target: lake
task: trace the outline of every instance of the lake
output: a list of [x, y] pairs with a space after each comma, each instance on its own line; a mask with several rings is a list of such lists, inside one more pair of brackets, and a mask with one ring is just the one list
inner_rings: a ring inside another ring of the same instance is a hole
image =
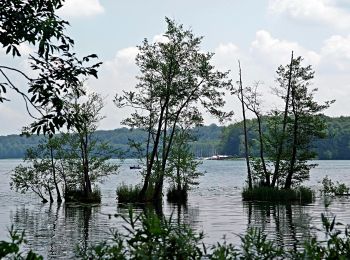
[[[205, 237], [204, 241], [208, 246], [218, 241], [222, 242], [224, 236], [227, 241], [237, 245], [241, 244], [239, 236], [244, 234], [249, 227], [261, 227], [269, 238], [276, 240], [280, 244], [287, 247], [296, 247], [307, 238], [318, 232], [316, 228], [321, 228], [320, 214], [325, 213], [329, 216], [337, 215], [337, 220], [346, 224], [350, 224], [350, 197], [330, 198], [326, 201], [318, 194], [314, 203], [305, 206], [295, 205], [272, 205], [261, 203], [252, 203], [242, 202], [241, 193], [246, 177], [245, 161], [209, 161], [204, 161], [200, 168], [205, 174], [200, 179], [200, 185], [190, 192], [187, 207], [181, 207], [164, 202], [163, 209], [165, 215], [172, 215], [175, 221], [179, 219], [187, 223], [197, 231], [204, 231]], [[127, 209], [116, 205], [116, 188], [120, 183], [133, 184], [139, 183], [140, 175], [137, 170], [130, 170], [130, 166], [137, 163], [133, 160], [125, 160], [122, 164], [119, 174], [108, 177], [100, 186], [102, 195], [102, 204], [89, 207], [84, 207], [77, 205], [42, 204], [39, 198], [32, 194], [20, 194], [10, 190], [10, 172], [22, 160], [0, 160], [0, 240], [8, 239], [8, 230], [12, 225], [17, 229], [26, 231], [27, 246], [41, 254], [47, 259], [65, 259], [74, 258], [74, 251], [77, 245], [85, 247], [92, 243], [108, 238], [111, 229], [121, 229], [124, 222], [119, 218], [112, 217], [115, 213], [126, 214]], [[334, 181], [340, 181], [350, 185], [350, 161], [314, 161], [320, 165], [311, 171], [311, 178], [305, 185], [312, 186], [315, 190], [321, 187], [320, 181], [327, 175]]]

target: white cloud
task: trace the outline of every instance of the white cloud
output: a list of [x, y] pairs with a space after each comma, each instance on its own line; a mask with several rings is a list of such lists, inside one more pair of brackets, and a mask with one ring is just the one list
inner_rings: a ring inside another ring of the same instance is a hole
[[350, 35], [346, 37], [344, 37], [339, 35], [335, 35], [329, 38], [330, 39], [325, 40], [324, 45], [321, 50], [323, 66], [325, 66], [328, 64], [335, 64], [338, 70], [345, 71], [350, 69]]
[[101, 4], [99, 0], [66, 0], [63, 7], [59, 10], [59, 14], [64, 16], [73, 17], [85, 17], [94, 16], [99, 14], [104, 13], [105, 9], [104, 8]]
[[121, 65], [129, 64], [127, 65], [133, 64], [135, 63], [135, 59], [138, 53], [139, 52], [137, 47], [127, 47], [129, 48], [125, 48], [118, 51], [113, 62], [116, 64], [123, 64]]
[[138, 73], [138, 69], [135, 63], [135, 58], [138, 52], [138, 47], [127, 47], [117, 51], [114, 58], [111, 60], [104, 62], [100, 70], [98, 80], [93, 79], [89, 80], [88, 84], [92, 90], [102, 95], [105, 99], [105, 106], [101, 113], [106, 116], [106, 120], [103, 120], [100, 124], [100, 129], [114, 129], [120, 127], [121, 120], [131, 113], [131, 109], [119, 109], [114, 105], [113, 100], [116, 94], [121, 95], [123, 90], [128, 91], [134, 89], [137, 82], [136, 77]]
[[159, 42], [160, 43], [165, 43], [169, 42], [169, 38], [168, 38], [162, 34], [157, 34], [159, 35], [155, 35], [152, 40], [153, 43]]
[[319, 63], [320, 59], [319, 54], [314, 51], [303, 48], [300, 44], [296, 42], [292, 42], [275, 38], [268, 32], [264, 30], [261, 30], [256, 33], [256, 39], [252, 42], [251, 47], [251, 51], [253, 55], [259, 57], [261, 61], [265, 61], [265, 63], [269, 63], [274, 66], [287, 63], [290, 59], [291, 52], [294, 51], [294, 56], [303, 56], [306, 62], [311, 64], [315, 66]]
[[336, 1], [332, 0], [269, 0], [269, 9], [272, 13], [279, 14], [286, 14], [293, 19], [309, 21], [330, 25], [340, 29], [346, 29], [350, 28], [350, 13], [341, 8], [336, 6]]
[[232, 68], [232, 64], [237, 64], [237, 60], [242, 58], [240, 54], [239, 49], [236, 44], [229, 42], [231, 43], [220, 43], [218, 47], [215, 48], [214, 52], [215, 54], [213, 58], [213, 61], [215, 65], [220, 70], [229, 70]]

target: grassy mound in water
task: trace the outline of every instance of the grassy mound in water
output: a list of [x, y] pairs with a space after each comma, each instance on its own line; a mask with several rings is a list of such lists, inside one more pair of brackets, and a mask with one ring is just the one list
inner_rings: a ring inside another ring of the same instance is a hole
[[68, 202], [72, 202], [91, 203], [100, 203], [101, 201], [101, 194], [100, 190], [96, 189], [97, 190], [93, 190], [92, 193], [87, 196], [86, 195], [83, 190], [67, 190], [65, 193], [65, 201]]
[[305, 187], [300, 187], [293, 189], [282, 189], [267, 187], [254, 187], [251, 189], [245, 188], [242, 193], [242, 197], [244, 201], [263, 201], [277, 203], [309, 203], [313, 202], [314, 195], [312, 189]]

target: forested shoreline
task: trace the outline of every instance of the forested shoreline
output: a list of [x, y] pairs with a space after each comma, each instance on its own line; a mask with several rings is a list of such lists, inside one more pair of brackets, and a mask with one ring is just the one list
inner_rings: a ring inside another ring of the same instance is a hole
[[[227, 126], [218, 126], [214, 124], [207, 126], [198, 127], [192, 130], [196, 140], [191, 143], [193, 151], [197, 157], [208, 157], [217, 154], [222, 154], [231, 155], [235, 157], [243, 157], [244, 153], [243, 146], [244, 142], [243, 137], [242, 123], [238, 122]], [[328, 131], [326, 139], [315, 140], [314, 144], [314, 148], [318, 156], [316, 159], [327, 160], [346, 160], [350, 159], [350, 117], [325, 117], [328, 127]], [[135, 158], [136, 156], [129, 146], [129, 140], [140, 141], [144, 139], [146, 135], [143, 131], [138, 129], [130, 130], [126, 127], [113, 130], [100, 130], [95, 133], [97, 139], [109, 143], [112, 147], [120, 150], [124, 158]], [[38, 145], [43, 136], [34, 136], [28, 137], [17, 135], [10, 135], [6, 136], [0, 136], [0, 159], [19, 158], [23, 158], [25, 154], [26, 149]], [[252, 156], [258, 152], [254, 143], [254, 136], [256, 135], [255, 126], [255, 120], [248, 121], [250, 135], [252, 140], [250, 144], [252, 148], [251, 150]]]

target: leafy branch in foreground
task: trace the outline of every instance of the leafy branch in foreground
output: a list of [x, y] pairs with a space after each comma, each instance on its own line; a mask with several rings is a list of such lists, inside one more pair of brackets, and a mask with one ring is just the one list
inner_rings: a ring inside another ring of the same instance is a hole
[[[97, 69], [102, 63], [96, 63], [92, 65], [87, 65], [90, 60], [98, 57], [94, 53], [81, 59], [73, 52], [74, 42], [65, 32], [69, 23], [56, 15], [56, 11], [63, 6], [64, 1], [60, 0], [49, 1], [35, 0], [28, 1], [20, 0], [2, 0], [0, 7], [0, 46], [6, 49], [6, 55], [14, 57], [22, 56], [21, 47], [25, 45], [34, 46], [28, 59], [32, 71], [30, 76], [20, 69], [0, 64], [0, 104], [9, 100], [5, 95], [8, 89], [12, 90], [23, 98], [28, 113], [35, 121], [30, 126], [32, 133], [47, 133], [51, 135], [65, 125], [69, 128], [72, 124], [74, 119], [72, 111], [65, 109], [64, 97], [68, 94], [74, 93], [80, 95], [86, 94], [80, 87], [83, 80], [90, 76], [97, 77]], [[25, 90], [14, 83], [13, 74], [24, 79], [29, 88]]]
[[25, 243], [26, 243], [24, 231], [20, 233], [16, 230], [12, 226], [10, 230], [9, 229], [10, 242], [4, 241], [0, 241], [0, 259], [2, 259], [6, 257], [6, 259], [19, 259], [38, 260], [42, 260], [43, 258], [42, 256], [38, 255], [31, 250], [27, 253], [26, 254], [20, 251], [20, 246]]

